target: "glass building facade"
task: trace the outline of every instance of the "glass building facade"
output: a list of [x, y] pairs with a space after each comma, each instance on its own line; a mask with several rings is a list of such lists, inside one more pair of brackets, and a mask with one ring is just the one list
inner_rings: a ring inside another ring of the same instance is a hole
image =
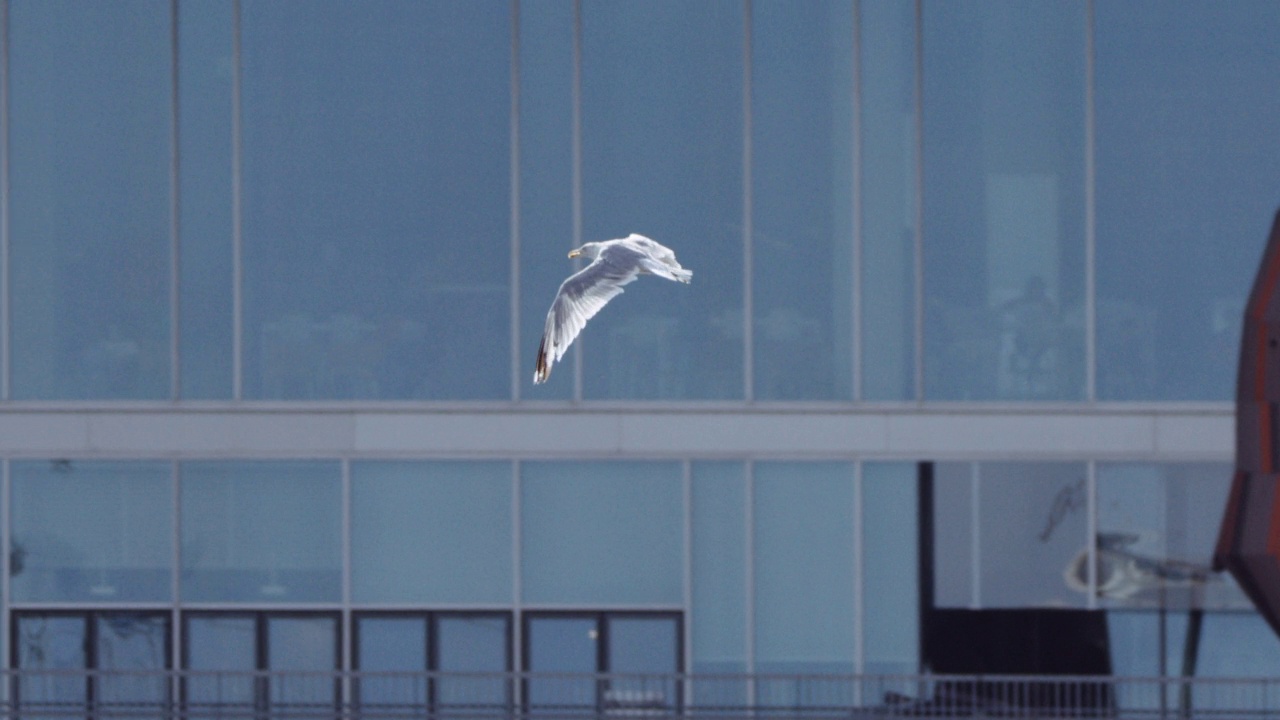
[[[1280, 188], [1280, 5], [1267, 1], [652, 0], [273, 2], [263, 0], [3, 1], [0, 170], [0, 462], [3, 661], [8, 668], [910, 673], [929, 669], [921, 629], [931, 610], [1076, 609], [1105, 616], [1115, 674], [1177, 674], [1188, 609], [1205, 611], [1198, 672], [1231, 676], [1280, 673], [1280, 645], [1229, 578], [1206, 572], [1231, 473], [1235, 365], [1244, 303]], [[642, 279], [594, 319], [544, 386], [529, 382], [546, 311], [578, 244], [634, 232], [670, 245], [696, 277], [689, 287]]]

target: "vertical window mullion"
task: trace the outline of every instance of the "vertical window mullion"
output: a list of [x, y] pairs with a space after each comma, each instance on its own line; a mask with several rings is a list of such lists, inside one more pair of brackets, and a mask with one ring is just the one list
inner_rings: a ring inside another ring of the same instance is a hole
[[170, 343], [170, 399], [175, 400], [181, 398], [180, 307], [180, 258], [181, 242], [179, 170], [179, 79], [178, 75], [179, 55], [177, 0], [170, 0], [169, 6], [170, 20], [170, 114], [170, 261], [169, 265], [170, 311], [169, 339]]
[[752, 61], [752, 0], [743, 0], [743, 93], [742, 97], [743, 131], [742, 163], [743, 181], [743, 353], [744, 399], [748, 402], [754, 401], [754, 350], [753, 239], [753, 207], [754, 203], [752, 173], [753, 168]]

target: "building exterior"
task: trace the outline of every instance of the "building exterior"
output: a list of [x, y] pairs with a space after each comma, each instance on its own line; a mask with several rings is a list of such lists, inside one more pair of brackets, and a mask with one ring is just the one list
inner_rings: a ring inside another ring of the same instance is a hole
[[[929, 627], [944, 613], [1028, 612], [1096, 620], [1107, 673], [1143, 676], [1181, 673], [1190, 611], [1203, 611], [1198, 674], [1276, 675], [1280, 646], [1229, 578], [1206, 573], [1230, 478], [1234, 376], [1244, 301], [1279, 197], [1280, 6], [1270, 2], [665, 1], [306, 2], [146, 0], [88, 3], [6, 0], [3, 9], [3, 145], [0, 149], [0, 458], [3, 462], [3, 660], [9, 668], [907, 673], [945, 669]], [[633, 232], [668, 243], [695, 275], [690, 287], [641, 280], [597, 317], [545, 386], [529, 382], [545, 312], [578, 244]]]

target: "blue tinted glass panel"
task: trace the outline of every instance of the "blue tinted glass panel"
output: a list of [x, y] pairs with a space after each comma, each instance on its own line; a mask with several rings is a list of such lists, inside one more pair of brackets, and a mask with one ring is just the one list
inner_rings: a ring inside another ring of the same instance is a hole
[[511, 4], [505, 0], [474, 2], [319, 2], [299, 4], [247, 1], [242, 4], [244, 313], [244, 394], [256, 398], [504, 398], [510, 397], [510, 240]]
[[170, 4], [161, 0], [124, 0], [112, 3], [12, 2], [8, 8], [10, 228], [11, 235], [12, 393], [15, 398], [166, 398], [170, 395], [171, 71]]
[[132, 602], [169, 600], [172, 594], [173, 491], [171, 465], [165, 462], [90, 462], [55, 460], [13, 462], [12, 467], [12, 599], [22, 601]]
[[682, 603], [683, 592], [683, 498], [680, 466], [671, 462], [532, 462], [522, 464], [522, 589], [525, 603], [625, 604]]
[[186, 601], [237, 601], [259, 603], [341, 600], [341, 511], [340, 468], [336, 462], [281, 462], [191, 462], [182, 466], [182, 595]]
[[541, 673], [592, 673], [597, 671], [597, 644], [599, 635], [596, 616], [581, 617], [538, 617], [530, 618], [527, 626], [526, 649], [529, 665], [528, 670]]
[[754, 468], [755, 628], [756, 670], [761, 672], [850, 673], [854, 670], [854, 515], [855, 511], [853, 466], [847, 463], [823, 462], [758, 462]]
[[237, 671], [252, 670], [256, 668], [256, 621], [251, 615], [196, 616], [187, 618], [187, 632], [185, 640], [186, 668], [194, 670], [223, 671]]
[[277, 670], [309, 671], [332, 670], [337, 667], [337, 620], [332, 617], [298, 617], [271, 617], [267, 618], [268, 669]]
[[733, 673], [747, 671], [746, 642], [747, 625], [746, 616], [747, 573], [746, 500], [745, 465], [737, 462], [700, 462], [692, 464], [692, 671], [707, 673]]
[[679, 619], [674, 616], [651, 617], [622, 615], [608, 617], [605, 622], [609, 640], [608, 671], [614, 673], [645, 674], [672, 674], [680, 672]]
[[[1260, 615], [1253, 611], [1243, 612], [1211, 612], [1205, 614], [1196, 673], [1208, 677], [1274, 677], [1280, 674], [1280, 642]], [[1200, 697], [1212, 697], [1214, 688], [1208, 687]], [[1208, 703], [1201, 703], [1201, 707], [1208, 707]]]
[[183, 398], [230, 398], [232, 393], [232, 256], [232, 151], [233, 1], [221, 0], [178, 4], [178, 155], [180, 258], [180, 390]]
[[[428, 620], [425, 614], [419, 616], [369, 616], [356, 618], [356, 642], [354, 667], [364, 674], [354, 682], [360, 704], [393, 704], [403, 708], [425, 708], [428, 694], [426, 678], [420, 675], [413, 677], [399, 673], [421, 673], [428, 668], [427, 655]], [[377, 673], [397, 673], [383, 676]]]
[[[680, 702], [680, 686], [670, 677], [681, 671], [680, 622], [678, 616], [615, 616], [607, 616], [604, 622], [608, 649], [606, 672], [625, 675], [611, 681], [604, 692], [603, 701], [607, 706], [641, 708], [652, 715], [654, 708], [663, 708], [670, 714]], [[636, 710], [619, 710], [620, 713], [635, 714]]]
[[437, 616], [437, 670], [449, 672], [500, 672], [508, 669], [509, 646], [509, 620], [506, 616], [488, 615], [446, 615]]
[[[1107, 612], [1107, 628], [1113, 674], [1118, 677], [1167, 677], [1181, 674], [1187, 636], [1187, 614], [1127, 610]], [[1116, 706], [1123, 710], [1153, 710], [1164, 708], [1166, 712], [1181, 702], [1180, 687], [1174, 684], [1159, 685], [1145, 684], [1123, 684], [1116, 688]], [[1200, 642], [1204, 640], [1202, 627]], [[1196, 708], [1204, 707], [1197, 702]]]
[[[256, 622], [253, 616], [220, 615], [188, 617], [184, 641], [185, 655], [184, 667], [189, 670], [242, 672], [256, 670]], [[255, 698], [254, 679], [246, 675], [225, 676], [197, 673], [187, 679], [184, 689], [186, 701], [196, 707], [215, 704], [220, 712], [226, 712], [228, 704], [243, 709], [252, 709]]]
[[512, 471], [510, 463], [496, 462], [356, 463], [352, 468], [352, 538], [353, 598], [359, 602], [468, 603], [509, 603], [512, 599]]
[[462, 709], [477, 713], [505, 713], [512, 697], [510, 680], [495, 674], [510, 671], [510, 652], [509, 621], [506, 616], [488, 615], [445, 615], [437, 617], [436, 630], [436, 669], [445, 673], [472, 673], [477, 675], [469, 676], [441, 677], [435, 682], [436, 701], [439, 705]]
[[336, 703], [338, 696], [338, 682], [325, 672], [338, 669], [337, 618], [328, 616], [267, 617], [267, 669], [275, 671], [301, 671], [308, 674], [283, 674], [272, 677], [270, 681], [270, 702], [282, 710], [287, 707], [293, 709], [301, 705], [315, 706]]
[[743, 394], [743, 4], [729, 0], [707, 0], [693, 4], [674, 0], [632, 3], [585, 0], [582, 6], [582, 178], [584, 240], [605, 240], [638, 232], [671, 247], [694, 276], [690, 286], [644, 277], [602, 311], [579, 338], [584, 351], [584, 394], [594, 398], [740, 398]]
[[752, 116], [754, 389], [758, 399], [848, 399], [852, 397], [853, 203], [853, 53], [854, 31], [853, 4], [836, 0], [798, 4], [780, 0], [752, 2], [751, 112]]
[[862, 497], [862, 618], [864, 655], [863, 670], [870, 674], [911, 674], [919, 671], [919, 626], [918, 541], [917, 465], [910, 463], [876, 463], [863, 464]]
[[912, 4], [893, 0], [861, 0], [857, 5], [859, 12], [861, 114], [860, 118], [862, 179], [861, 275], [862, 323], [861, 355], [862, 397], [871, 400], [902, 400], [915, 398], [915, 269], [914, 246], [917, 224], [917, 195], [915, 9]]
[[1096, 6], [1097, 244], [1097, 390], [1100, 398], [1112, 400], [1227, 400], [1233, 393], [1244, 303], [1276, 208], [1275, 188], [1280, 185], [1280, 138], [1275, 131], [1275, 119], [1280, 113], [1280, 47], [1273, 41], [1280, 31], [1280, 5], [1260, 0], [1207, 5], [1193, 2], [1126, 1], [1102, 0]]
[[519, 171], [520, 191], [520, 285], [521, 289], [519, 367], [520, 397], [532, 399], [569, 398], [573, 390], [574, 352], [567, 354], [554, 369], [546, 384], [535, 386], [530, 380], [547, 313], [559, 285], [572, 269], [565, 256], [573, 246], [574, 219], [573, 122], [574, 3], [570, 0], [544, 0], [520, 3], [520, 102], [519, 117], [520, 151]]
[[925, 396], [937, 400], [1070, 400], [1084, 397], [1084, 252], [1085, 4], [1047, 1], [929, 2], [923, 4], [923, 60], [925, 344]]
[[421, 671], [427, 669], [427, 620], [425, 616], [415, 617], [391, 616], [387, 617], [362, 617], [357, 620], [357, 664], [360, 671], [377, 672], [393, 671], [410, 672]]
[[[599, 672], [598, 644], [601, 640], [596, 616], [578, 617], [562, 616], [558, 617], [533, 617], [528, 619], [524, 641], [526, 645], [524, 653], [528, 663], [527, 670], [543, 676], [528, 680], [525, 699], [533, 713], [555, 716], [557, 706], [595, 707], [595, 682], [579, 675]], [[564, 677], [553, 677], [558, 673], [569, 674]]]
[[[1151, 677], [1159, 675], [1162, 664], [1159, 657], [1160, 640], [1157, 614], [1153, 612], [1121, 611], [1107, 612], [1107, 626], [1113, 672], [1120, 677]], [[1146, 701], [1146, 692], [1134, 697], [1121, 699], [1123, 707], [1131, 707]], [[1159, 698], [1158, 693], [1150, 693], [1152, 697]]]

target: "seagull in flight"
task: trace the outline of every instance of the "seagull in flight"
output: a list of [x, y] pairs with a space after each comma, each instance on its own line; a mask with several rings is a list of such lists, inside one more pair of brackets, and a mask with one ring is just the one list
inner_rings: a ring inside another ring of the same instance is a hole
[[561, 285], [549, 311], [537, 356], [533, 382], [539, 384], [547, 381], [554, 363], [559, 361], [590, 318], [594, 316], [613, 298], [623, 292], [623, 286], [634, 281], [641, 274], [651, 274], [673, 281], [690, 283], [693, 272], [679, 265], [673, 251], [647, 237], [632, 233], [629, 237], [599, 242], [589, 242], [569, 253], [568, 258], [584, 257], [592, 261], [589, 265], [566, 279]]

